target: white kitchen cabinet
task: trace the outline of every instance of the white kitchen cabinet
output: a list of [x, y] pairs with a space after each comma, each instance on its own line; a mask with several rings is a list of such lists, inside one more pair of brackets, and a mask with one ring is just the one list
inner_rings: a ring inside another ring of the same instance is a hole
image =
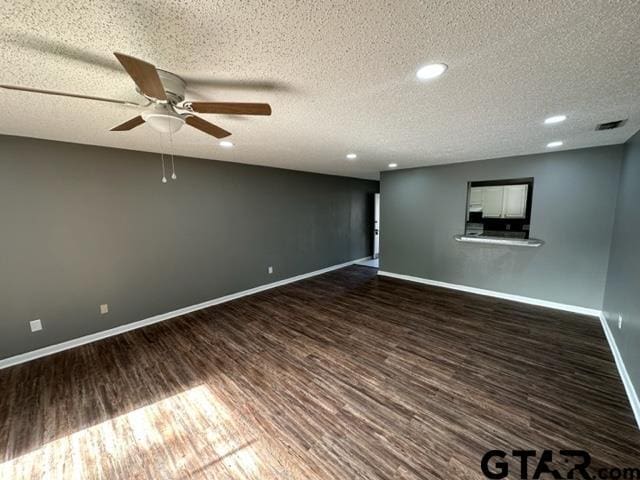
[[492, 186], [490, 187], [483, 187], [482, 192], [482, 214], [483, 218], [501, 218], [503, 209], [504, 186]]
[[475, 187], [470, 189], [469, 199], [469, 203], [470, 207], [477, 207], [481, 208], [482, 206], [482, 194], [483, 188], [481, 187]]
[[503, 187], [504, 189], [502, 218], [510, 218], [514, 219], [526, 217], [526, 206], [528, 189], [528, 185], [511, 185]]
[[497, 186], [475, 187], [470, 189], [468, 211], [473, 212], [482, 211], [482, 218], [489, 218], [520, 219], [526, 218], [528, 188], [528, 184], [522, 184], [518, 185], [505, 185]]

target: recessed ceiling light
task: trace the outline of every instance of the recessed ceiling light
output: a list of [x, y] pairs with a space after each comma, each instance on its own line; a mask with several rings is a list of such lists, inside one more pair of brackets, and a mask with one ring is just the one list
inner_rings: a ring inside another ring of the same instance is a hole
[[435, 64], [430, 64], [422, 67], [417, 71], [416, 75], [418, 79], [423, 80], [427, 80], [431, 79], [436, 78], [442, 75], [448, 68], [446, 64], [437, 63]]
[[553, 124], [562, 122], [566, 120], [568, 116], [564, 115], [557, 115], [546, 118], [544, 121], [545, 124]]
[[229, 141], [224, 141], [224, 140], [219, 142], [219, 145], [224, 148], [231, 148], [235, 145], [233, 143]]
[[357, 154], [353, 153], [350, 153], [346, 155], [346, 158], [350, 160], [352, 160], [357, 158]]
[[563, 145], [563, 142], [561, 141], [552, 141], [546, 145], [548, 149], [549, 148], [555, 148], [559, 147]]
[[390, 168], [395, 168], [399, 165], [396, 163], [391, 163], [387, 166]]

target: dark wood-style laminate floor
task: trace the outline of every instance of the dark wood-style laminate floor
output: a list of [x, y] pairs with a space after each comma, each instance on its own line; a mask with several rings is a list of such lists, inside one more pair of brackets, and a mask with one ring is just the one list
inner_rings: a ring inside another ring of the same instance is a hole
[[[480, 459], [488, 449], [586, 449], [592, 455], [594, 468], [640, 466], [640, 437], [599, 322], [592, 318], [379, 277], [373, 269], [354, 266], [191, 314], [25, 364], [0, 371], [0, 478], [157, 479], [444, 479], [481, 478]], [[560, 461], [550, 464], [565, 472], [568, 467]]]

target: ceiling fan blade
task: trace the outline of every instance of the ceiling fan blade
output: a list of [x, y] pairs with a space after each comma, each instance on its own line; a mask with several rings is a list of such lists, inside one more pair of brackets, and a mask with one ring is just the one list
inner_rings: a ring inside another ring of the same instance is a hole
[[150, 97], [160, 100], [167, 100], [166, 93], [155, 66], [144, 61], [121, 53], [114, 52], [114, 54], [127, 72], [131, 77], [139, 88], [141, 92]]
[[198, 113], [212, 113], [238, 115], [271, 115], [272, 111], [270, 105], [265, 103], [245, 103], [223, 102], [186, 102], [184, 107]]
[[219, 139], [231, 135], [231, 133], [203, 119], [196, 116], [187, 116], [185, 120], [187, 124]]
[[117, 126], [112, 128], [111, 131], [126, 131], [131, 130], [136, 127], [146, 122], [144, 120], [141, 116], [137, 116]]
[[100, 97], [76, 94], [56, 91], [36, 89], [32, 88], [9, 85], [0, 85], [0, 88], [11, 90], [22, 91], [50, 95], [60, 96], [92, 100], [112, 103], [138, 107], [143, 106], [132, 102], [119, 100]]

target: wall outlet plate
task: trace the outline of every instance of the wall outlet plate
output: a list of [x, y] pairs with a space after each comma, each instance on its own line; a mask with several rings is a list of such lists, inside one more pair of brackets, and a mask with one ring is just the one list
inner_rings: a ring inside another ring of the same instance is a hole
[[109, 312], [109, 309], [108, 304], [101, 304], [100, 307], [100, 314], [105, 314]]
[[273, 267], [271, 266], [268, 267], [268, 272], [269, 274], [273, 274]]
[[41, 320], [39, 319], [37, 319], [29, 322], [30, 326], [31, 332], [35, 332], [39, 331], [43, 329]]

